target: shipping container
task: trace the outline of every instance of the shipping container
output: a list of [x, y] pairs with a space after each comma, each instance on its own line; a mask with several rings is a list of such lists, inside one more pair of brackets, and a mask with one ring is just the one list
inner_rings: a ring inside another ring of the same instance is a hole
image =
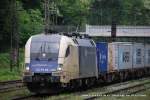
[[149, 44], [145, 44], [145, 67], [150, 67], [150, 45]]
[[133, 43], [133, 68], [140, 68], [144, 67], [144, 44], [140, 43]]
[[133, 57], [132, 52], [132, 43], [128, 42], [112, 42], [114, 43], [109, 43], [108, 46], [108, 69], [107, 67], [109, 73], [110, 72], [117, 71], [121, 70], [126, 69], [131, 69], [132, 67], [132, 55]]
[[96, 43], [97, 55], [97, 62], [98, 70], [99, 74], [102, 74], [107, 73], [107, 66], [108, 52], [108, 43], [100, 42], [98, 43]]

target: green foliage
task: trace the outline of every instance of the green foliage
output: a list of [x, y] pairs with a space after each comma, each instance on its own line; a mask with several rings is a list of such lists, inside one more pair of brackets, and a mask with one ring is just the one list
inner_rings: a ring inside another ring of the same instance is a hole
[[[64, 25], [85, 26], [85, 24], [103, 25], [107, 25], [112, 23], [112, 19], [116, 21], [118, 25], [150, 25], [150, 1], [148, 0], [50, 0], [50, 5], [49, 5], [51, 9], [52, 10], [56, 8], [56, 10], [54, 13], [50, 12], [51, 13], [51, 17], [54, 16], [56, 17], [55, 21], [58, 21], [54, 24]], [[38, 34], [42, 32], [44, 28], [44, 1], [42, 0], [17, 0], [17, 7], [16, 11], [18, 27], [19, 27], [20, 41], [21, 46], [25, 46], [24, 45], [27, 40], [31, 35]], [[12, 28], [12, 18], [11, 16], [13, 12], [12, 13], [11, 7], [10, 0], [3, 0], [1, 1], [0, 2], [0, 24], [1, 22], [0, 29], [0, 43], [3, 47], [3, 49], [10, 46], [10, 34], [12, 31], [11, 26]], [[54, 23], [52, 18], [50, 18], [51, 22]], [[4, 46], [3, 42], [7, 43]], [[1, 47], [0, 50], [1, 52]]]
[[108, 0], [94, 0], [94, 2], [92, 4], [90, 15], [89, 21], [90, 19], [90, 24], [106, 25], [111, 24], [112, 20], [114, 20], [120, 25], [150, 25], [150, 11], [149, 6], [150, 2], [149, 2], [146, 0], [109, 0], [109, 3]]
[[20, 7], [20, 11], [18, 13], [19, 17], [19, 21], [20, 35], [21, 44], [25, 44], [26, 40], [32, 35], [37, 34], [42, 32], [43, 28], [43, 20], [42, 15], [39, 9], [32, 9], [24, 10], [24, 9]]
[[146, 9], [150, 9], [150, 0], [143, 0], [144, 6]]
[[20, 54], [19, 58], [20, 62], [19, 64], [19, 68], [16, 67], [15, 66], [11, 72], [10, 69], [9, 65], [10, 63], [9, 64], [10, 60], [10, 56], [9, 52], [5, 53], [0, 53], [0, 81], [13, 80], [17, 79], [21, 79], [22, 75], [23, 68], [24, 58], [24, 49], [20, 49], [20, 53], [18, 54]]
[[4, 67], [4, 68], [9, 66], [9, 56], [10, 58], [9, 53], [1, 53], [0, 56], [0, 67]]
[[4, 81], [11, 80], [21, 79], [22, 75], [21, 77], [21, 73], [18, 72], [18, 70], [9, 71], [11, 70], [7, 67], [5, 68], [0, 68], [0, 81]]
[[45, 0], [19, 0], [17, 1], [21, 1], [23, 5], [22, 5], [24, 9], [42, 9], [41, 3]]
[[[1, 45], [0, 50], [0, 52], [5, 50], [6, 48], [7, 50], [7, 46], [10, 42], [10, 38], [9, 35], [10, 37], [11, 25], [11, 21], [10, 12], [11, 12], [9, 8], [10, 8], [9, 1], [7, 0], [1, 0], [0, 3], [0, 47]], [[1, 48], [2, 46], [4, 48]]]
[[64, 20], [63, 18], [63, 24], [72, 25], [80, 25], [78, 24], [83, 25], [85, 25], [87, 21], [88, 12], [90, 5], [91, 0], [61, 0], [60, 5], [59, 3], [59, 8], [60, 12], [63, 16]]

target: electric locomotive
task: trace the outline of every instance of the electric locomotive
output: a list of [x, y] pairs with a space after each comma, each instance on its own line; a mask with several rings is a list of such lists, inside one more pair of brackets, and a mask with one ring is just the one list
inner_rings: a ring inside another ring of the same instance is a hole
[[28, 88], [31, 92], [40, 93], [44, 93], [52, 91], [58, 89], [67, 87], [72, 88], [81, 87], [79, 86], [86, 85], [93, 85], [96, 80], [98, 76], [97, 62], [96, 57], [96, 46], [94, 41], [86, 36], [86, 35], [79, 36], [76, 34], [69, 36], [71, 35], [51, 34], [39, 34], [30, 37], [25, 46], [25, 70], [23, 76], [23, 81]]

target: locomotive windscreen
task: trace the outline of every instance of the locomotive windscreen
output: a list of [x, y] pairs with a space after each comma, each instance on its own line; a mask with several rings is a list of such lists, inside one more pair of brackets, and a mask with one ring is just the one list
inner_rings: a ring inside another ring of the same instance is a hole
[[52, 38], [52, 37], [51, 35], [48, 39], [48, 36], [42, 39], [41, 38], [37, 39], [37, 36], [34, 40], [34, 37], [31, 43], [31, 60], [51, 60], [49, 61], [53, 60], [57, 60], [58, 58], [59, 48], [60, 38], [56, 37], [56, 36]]
[[54, 43], [46, 42], [42, 41], [44, 42], [40, 41], [42, 42], [33, 42], [31, 46], [31, 59], [42, 59], [53, 60], [58, 58], [59, 47], [59, 43]]

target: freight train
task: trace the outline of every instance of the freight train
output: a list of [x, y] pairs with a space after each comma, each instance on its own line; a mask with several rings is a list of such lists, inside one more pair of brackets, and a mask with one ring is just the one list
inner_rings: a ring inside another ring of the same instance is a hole
[[56, 91], [56, 89], [64, 88], [68, 88], [72, 89], [75, 88], [79, 88], [83, 86], [88, 87], [95, 85], [101, 82], [105, 82], [122, 81], [132, 78], [141, 77], [145, 75], [150, 75], [150, 45], [146, 44], [139, 43], [123, 42], [114, 42], [110, 43], [100, 42], [96, 43], [90, 38], [86, 35], [82, 35], [74, 34], [70, 35], [54, 34], [41, 34], [35, 35], [30, 37], [25, 46], [25, 70], [23, 74], [23, 81], [28, 88], [31, 92], [40, 93], [44, 93], [52, 91]]

